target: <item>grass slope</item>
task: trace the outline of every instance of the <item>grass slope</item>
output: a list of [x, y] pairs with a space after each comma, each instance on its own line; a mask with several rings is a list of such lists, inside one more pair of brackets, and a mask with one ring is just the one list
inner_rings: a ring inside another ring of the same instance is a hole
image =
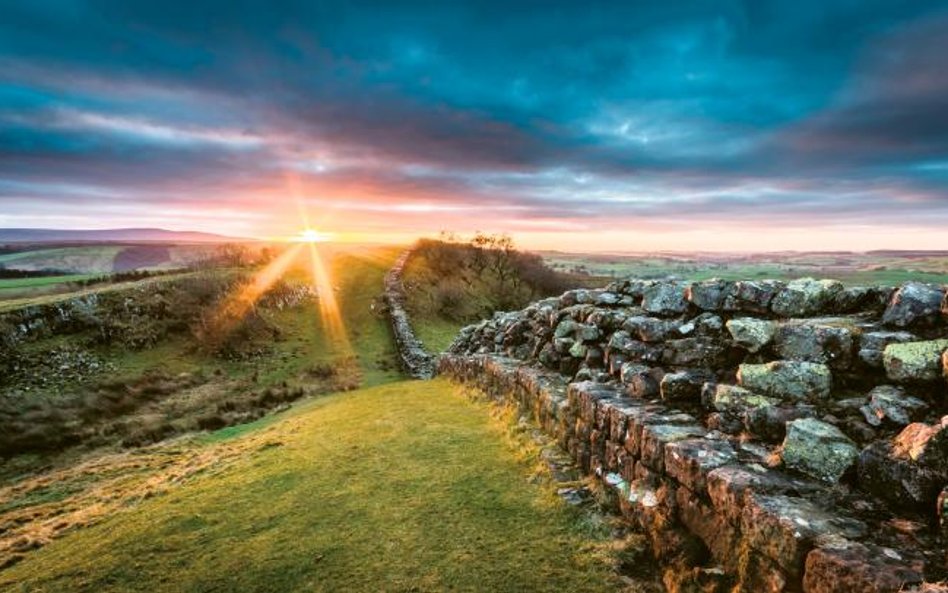
[[180, 487], [151, 497], [91, 527], [69, 533], [0, 574], [0, 590], [23, 592], [59, 592], [362, 591], [616, 591], [620, 586], [606, 564], [590, 554], [588, 529], [548, 488], [529, 484], [523, 459], [503, 440], [503, 426], [489, 418], [485, 404], [471, 402], [443, 379], [427, 382], [400, 382], [310, 401], [263, 427], [234, 438], [208, 438], [204, 448], [239, 446], [243, 454], [212, 467], [210, 474], [190, 478]]

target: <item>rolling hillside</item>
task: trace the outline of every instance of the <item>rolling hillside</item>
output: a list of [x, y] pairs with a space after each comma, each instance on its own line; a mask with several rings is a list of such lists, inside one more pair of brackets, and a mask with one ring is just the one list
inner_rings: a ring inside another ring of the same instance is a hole
[[[614, 570], [623, 552], [609, 536], [609, 529], [561, 501], [552, 485], [537, 485], [537, 446], [510, 431], [512, 417], [491, 419], [491, 409], [443, 382], [403, 381], [391, 365], [391, 345], [386, 320], [372, 312], [383, 275], [398, 253], [397, 248], [333, 252], [329, 266], [362, 390], [304, 399], [255, 421], [208, 432], [183, 433], [153, 445], [125, 448], [112, 446], [72, 449], [58, 455], [29, 455], [7, 461], [0, 486], [0, 588], [4, 591], [433, 591], [446, 590], [615, 591], [621, 584]], [[192, 350], [184, 340], [172, 339], [140, 352], [101, 352], [118, 376], [143, 377], [159, 370], [163, 377], [188, 377], [214, 370], [209, 381], [167, 396], [173, 407], [151, 406], [138, 416], [166, 415], [219, 393], [238, 394], [268, 385], [317, 386], [312, 369], [348, 363], [312, 307], [289, 307], [271, 316], [284, 331], [271, 353], [251, 363], [216, 361]]]

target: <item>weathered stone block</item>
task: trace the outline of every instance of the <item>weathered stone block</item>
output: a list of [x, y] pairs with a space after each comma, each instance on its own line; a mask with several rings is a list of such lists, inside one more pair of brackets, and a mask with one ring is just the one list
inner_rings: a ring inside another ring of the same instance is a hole
[[938, 381], [942, 376], [942, 360], [943, 354], [948, 348], [948, 339], [899, 343], [889, 344], [884, 350], [883, 361], [888, 378], [893, 381], [901, 383], [922, 382], [931, 382]]
[[693, 492], [704, 493], [707, 488], [707, 475], [711, 470], [734, 462], [737, 458], [736, 453], [728, 441], [721, 439], [702, 439], [681, 440], [668, 443], [665, 447], [664, 465], [666, 474], [673, 478]]
[[674, 315], [682, 313], [687, 310], [689, 304], [685, 297], [686, 286], [683, 282], [662, 281], [645, 287], [643, 291], [642, 308], [651, 313], [663, 315]]
[[700, 401], [703, 383], [714, 380], [714, 374], [709, 371], [699, 369], [697, 370], [687, 370], [665, 374], [660, 382], [660, 392], [663, 400], [672, 401]]
[[812, 418], [804, 418], [792, 421], [788, 424], [786, 437], [783, 444], [783, 460], [786, 465], [818, 479], [831, 483], [836, 482], [854, 463], [859, 455], [859, 451], [854, 442], [834, 426]]
[[710, 368], [727, 365], [729, 351], [727, 345], [720, 340], [709, 338], [696, 337], [665, 341], [662, 353], [662, 362], [667, 365], [679, 367], [697, 367]]
[[725, 311], [734, 312], [761, 313], [769, 313], [769, 306], [774, 296], [785, 287], [784, 282], [766, 280], [762, 281], [739, 281], [730, 284], [723, 306]]
[[642, 404], [636, 408], [635, 412], [629, 415], [625, 443], [626, 450], [634, 457], [641, 458], [644, 439], [644, 434], [646, 427], [660, 425], [692, 426], [696, 421], [693, 416], [686, 414], [667, 414], [663, 406], [655, 404]]
[[708, 496], [717, 512], [725, 516], [734, 524], [739, 524], [743, 509], [751, 493], [764, 494], [791, 494], [802, 495], [818, 491], [822, 486], [816, 483], [785, 475], [756, 464], [748, 464], [736, 466], [727, 465], [711, 470], [706, 477]]
[[705, 311], [720, 311], [723, 306], [725, 298], [730, 287], [731, 283], [718, 279], [711, 279], [700, 282], [693, 283], [688, 286], [686, 290], [686, 299], [697, 307]]
[[861, 452], [857, 468], [860, 485], [868, 491], [895, 504], [926, 508], [933, 504], [941, 488], [948, 480], [948, 416], [940, 424], [930, 425], [922, 423], [909, 424], [892, 442], [877, 442], [870, 445]]
[[642, 428], [641, 449], [641, 462], [656, 472], [664, 472], [664, 456], [665, 446], [669, 443], [694, 437], [703, 436], [706, 431], [698, 425], [658, 424], [647, 424]]
[[742, 416], [748, 409], [773, 406], [780, 402], [776, 399], [762, 396], [742, 387], [724, 384], [707, 385], [703, 398], [713, 409], [736, 416]]
[[682, 524], [702, 541], [715, 560], [733, 572], [737, 565], [740, 551], [740, 534], [734, 525], [729, 522], [711, 506], [702, 501], [691, 488], [679, 487], [676, 491], [676, 497], [677, 515]]
[[791, 281], [773, 298], [770, 308], [777, 315], [784, 317], [797, 317], [817, 315], [828, 310], [835, 297], [845, 289], [840, 282], [833, 280], [817, 280], [810, 278], [804, 278]]
[[875, 332], [868, 332], [861, 335], [858, 355], [860, 360], [867, 365], [874, 368], [883, 368], [883, 353], [886, 347], [890, 344], [917, 341], [918, 339], [915, 335], [908, 332], [902, 331], [893, 332], [887, 331], [879, 331]]
[[735, 318], [727, 322], [726, 326], [732, 337], [737, 344], [745, 348], [750, 352], [755, 353], [759, 351], [770, 343], [773, 339], [777, 326], [773, 321], [753, 318]]
[[631, 362], [627, 362], [622, 365], [620, 371], [620, 380], [623, 384], [630, 385], [635, 375], [646, 374], [650, 371], [650, 367], [641, 363]]
[[618, 304], [621, 299], [621, 295], [607, 290], [595, 294], [594, 301], [597, 306], [613, 306]]
[[883, 323], [898, 327], [906, 327], [914, 325], [930, 325], [939, 320], [942, 302], [945, 297], [945, 293], [942, 288], [936, 285], [917, 282], [907, 282], [900, 287], [892, 297], [883, 316]]
[[849, 541], [841, 538], [829, 538], [832, 540], [811, 551], [806, 558], [803, 586], [805, 593], [837, 593], [841, 591], [848, 593], [896, 593], [905, 591], [905, 587], [922, 582], [922, 562], [910, 559], [907, 552]]
[[660, 382], [662, 377], [662, 373], [661, 369], [650, 369], [646, 372], [632, 375], [627, 385], [627, 393], [632, 397], [642, 399], [648, 399], [657, 398], [660, 393]]
[[799, 404], [791, 406], [778, 406], [774, 405], [753, 407], [746, 410], [743, 415], [744, 428], [748, 432], [766, 442], [773, 443], [778, 443], [784, 440], [786, 436], [788, 424], [794, 420], [815, 417], [815, 409], [811, 406]]
[[860, 409], [868, 423], [873, 426], [881, 426], [884, 422], [893, 425], [904, 426], [923, 417], [928, 408], [928, 404], [922, 400], [908, 395], [903, 388], [889, 385], [882, 385], [874, 388], [870, 391], [868, 404]]
[[829, 396], [832, 385], [832, 374], [825, 364], [799, 361], [775, 361], [764, 364], [741, 364], [738, 371], [738, 380], [741, 386], [755, 392], [785, 400], [800, 401], [815, 399], [824, 399]]
[[824, 363], [835, 369], [848, 369], [852, 363], [855, 343], [853, 323], [840, 320], [821, 322], [808, 321], [804, 322], [795, 321], [782, 324], [777, 328], [774, 337], [775, 349], [779, 356], [785, 359]]
[[601, 334], [599, 328], [595, 325], [584, 323], [583, 324], [579, 324], [575, 331], [575, 335], [577, 339], [589, 342], [594, 341], [599, 339]]
[[802, 571], [805, 558], [817, 537], [833, 536], [858, 538], [866, 535], [867, 527], [858, 521], [831, 514], [806, 499], [780, 495], [761, 495], [754, 493], [749, 495], [742, 512], [741, 531], [750, 547], [774, 561], [792, 577], [798, 577]]
[[623, 323], [623, 330], [642, 341], [651, 343], [663, 341], [676, 330], [679, 324], [674, 321], [645, 316], [634, 316], [626, 319]]
[[869, 287], [862, 286], [858, 287], [847, 287], [835, 297], [833, 308], [835, 312], [840, 313], [869, 312], [878, 314], [883, 312], [895, 291], [895, 287]]
[[554, 338], [565, 338], [572, 337], [579, 326], [578, 323], [570, 319], [564, 319], [556, 325], [554, 332]]

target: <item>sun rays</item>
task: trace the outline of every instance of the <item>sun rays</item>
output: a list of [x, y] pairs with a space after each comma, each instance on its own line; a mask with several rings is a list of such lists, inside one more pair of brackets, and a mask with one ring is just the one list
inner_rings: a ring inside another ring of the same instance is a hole
[[313, 285], [318, 295], [318, 307], [323, 329], [327, 332], [330, 341], [337, 349], [341, 349], [346, 354], [351, 354], [352, 350], [335, 293], [335, 288], [333, 284], [325, 262], [320, 254], [316, 242], [309, 242], [308, 244]]
[[291, 246], [271, 262], [259, 271], [247, 282], [241, 284], [221, 302], [207, 325], [206, 331], [210, 334], [213, 342], [221, 342], [242, 322], [255, 306], [259, 300], [277, 281], [281, 279], [303, 250], [303, 244], [297, 244]]
[[255, 308], [259, 300], [282, 279], [287, 278], [292, 269], [299, 267], [303, 269], [316, 295], [316, 311], [320, 320], [320, 327], [333, 351], [342, 355], [352, 355], [352, 349], [336, 294], [337, 288], [334, 284], [326, 258], [332, 254], [326, 254], [319, 244], [328, 240], [328, 234], [307, 228], [286, 242], [287, 246], [281, 254], [254, 274], [249, 281], [242, 283], [220, 303], [211, 319], [206, 324], [205, 331], [212, 337], [211, 342], [219, 344], [232, 334]]

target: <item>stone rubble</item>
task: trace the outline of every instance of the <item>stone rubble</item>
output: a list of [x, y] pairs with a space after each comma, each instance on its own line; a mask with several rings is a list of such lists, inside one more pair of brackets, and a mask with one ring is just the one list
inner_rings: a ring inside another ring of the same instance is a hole
[[670, 566], [693, 568], [667, 580], [684, 590], [685, 574], [701, 575], [703, 590], [884, 593], [924, 588], [948, 576], [945, 551], [948, 540], [948, 300], [942, 287], [909, 282], [897, 290], [886, 287], [846, 288], [838, 282], [807, 279], [792, 282], [711, 280], [702, 282], [635, 280], [616, 282], [601, 290], [575, 290], [465, 328], [439, 362], [439, 373], [476, 386], [497, 399], [518, 404], [564, 447], [582, 468], [619, 494], [622, 512], [650, 535], [654, 552]]

